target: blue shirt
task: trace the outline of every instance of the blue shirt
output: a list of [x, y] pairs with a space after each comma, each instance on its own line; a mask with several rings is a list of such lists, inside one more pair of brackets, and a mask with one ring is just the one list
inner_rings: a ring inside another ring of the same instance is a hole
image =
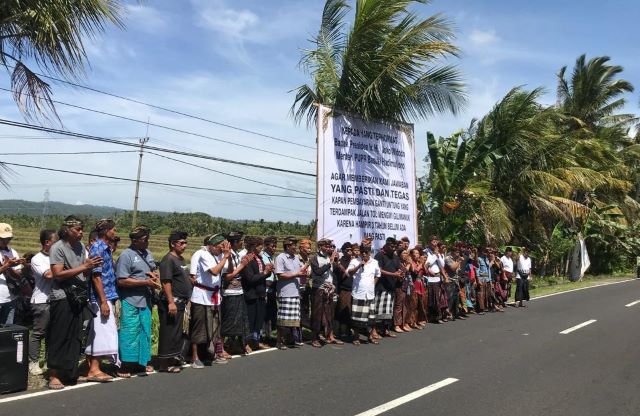
[[[102, 265], [94, 268], [93, 267], [92, 274], [100, 273], [102, 282], [103, 289], [106, 299], [110, 301], [118, 298], [116, 283], [116, 278], [114, 268], [114, 263], [111, 249], [103, 240], [99, 239], [90, 247], [89, 257], [93, 257], [97, 256], [101, 257], [103, 261]], [[95, 297], [95, 290], [92, 283], [91, 285], [90, 298], [92, 302], [97, 302], [100, 300]]]
[[489, 266], [489, 262], [487, 258], [488, 257], [481, 256], [479, 257], [478, 258], [478, 278], [480, 282], [490, 282], [491, 280], [491, 271]]

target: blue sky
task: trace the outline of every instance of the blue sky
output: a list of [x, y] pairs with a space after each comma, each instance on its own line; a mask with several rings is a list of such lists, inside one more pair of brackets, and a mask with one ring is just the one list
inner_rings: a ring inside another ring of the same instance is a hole
[[[294, 124], [288, 113], [293, 97], [289, 91], [306, 81], [306, 77], [297, 67], [301, 49], [309, 47], [308, 41], [318, 29], [323, 0], [283, 0], [269, 1], [241, 0], [148, 0], [143, 3], [127, 3], [126, 30], [113, 29], [86, 44], [91, 65], [83, 83], [107, 91], [312, 146], [315, 142], [315, 132]], [[436, 0], [429, 5], [415, 5], [414, 10], [423, 16], [442, 12], [454, 23], [462, 56], [453, 62], [459, 65], [468, 86], [469, 103], [461, 115], [439, 115], [414, 123], [419, 161], [426, 156], [426, 131], [445, 136], [468, 125], [472, 118], [484, 115], [508, 90], [517, 85], [546, 88], [545, 103], [554, 103], [555, 74], [562, 65], [571, 68], [579, 54], [611, 56], [613, 63], [625, 66], [624, 77], [640, 88], [640, 47], [636, 30], [640, 3], [629, 1], [578, 1]], [[139, 207], [144, 210], [199, 211], [222, 217], [301, 221], [307, 223], [314, 217], [314, 201], [245, 196], [142, 185]], [[315, 161], [315, 150], [286, 144], [101, 95], [54, 84], [55, 99], [172, 127]], [[0, 189], [0, 199], [41, 200], [45, 189], [50, 188], [51, 200], [132, 208], [133, 184], [18, 168], [10, 178], [11, 190]], [[150, 144], [314, 173], [315, 164], [221, 144], [214, 141], [150, 127]], [[272, 188], [147, 155], [144, 159], [143, 179], [205, 187], [295, 195], [290, 191]], [[2, 156], [5, 161], [131, 178], [135, 178], [138, 155], [130, 153], [77, 156]], [[62, 106], [57, 107], [66, 129], [93, 135], [134, 139], [146, 135], [146, 126]], [[6, 152], [120, 150], [117, 146], [79, 140], [53, 140], [21, 137], [43, 137], [43, 133], [0, 126], [0, 144]], [[192, 163], [288, 188], [314, 193], [315, 180], [198, 159], [181, 158]], [[0, 92], [0, 117], [23, 121], [7, 92]], [[638, 113], [639, 93], [629, 94], [626, 112]], [[0, 87], [9, 88], [8, 74], [0, 72]], [[418, 175], [425, 173], [425, 163], [418, 163]]]

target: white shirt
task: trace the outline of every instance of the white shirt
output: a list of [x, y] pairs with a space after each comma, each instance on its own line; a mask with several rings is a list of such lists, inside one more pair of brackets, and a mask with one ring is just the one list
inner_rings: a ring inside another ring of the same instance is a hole
[[[426, 261], [425, 268], [433, 274], [440, 274], [439, 257], [438, 255], [432, 252], [428, 252]], [[428, 282], [433, 283], [437, 283], [441, 281], [441, 278], [438, 276], [432, 276], [428, 275], [427, 278]], [[444, 262], [444, 257], [443, 260]]]
[[517, 270], [516, 277], [518, 280], [521, 276], [520, 275], [521, 271], [524, 274], [529, 274], [530, 276], [531, 266], [531, 258], [529, 257], [526, 258], [522, 255], [520, 255], [517, 262]]
[[[355, 299], [362, 300], [373, 300], [375, 297], [375, 278], [379, 278], [381, 275], [381, 271], [377, 260], [371, 258], [361, 269], [360, 267], [353, 276], [352, 297]], [[350, 270], [357, 268], [361, 260], [359, 257], [351, 260], [347, 269]]]
[[192, 291], [191, 302], [197, 304], [209, 306], [219, 306], [222, 294], [220, 290], [222, 283], [221, 274], [227, 270], [226, 264], [220, 273], [216, 275], [212, 274], [210, 270], [214, 267], [219, 264], [223, 257], [222, 253], [217, 256], [212, 255], [208, 250], [199, 251], [198, 262], [196, 266], [196, 282], [202, 285], [212, 288], [218, 288], [217, 296], [214, 292], [194, 286]]
[[205, 246], [201, 246], [201, 248], [195, 252], [193, 254], [190, 261], [190, 267], [189, 274], [194, 276], [197, 275], [198, 264], [200, 257], [202, 253], [207, 251], [207, 247]]
[[[14, 279], [10, 276], [6, 276], [10, 273], [7, 270], [7, 272], [0, 274], [0, 303], [7, 303], [12, 301], [16, 296], [10, 294], [7, 284], [7, 279]], [[18, 254], [13, 248], [9, 248], [6, 250], [0, 251], [0, 263], [4, 263], [9, 258], [19, 258]], [[13, 267], [13, 270], [18, 271], [22, 269], [22, 264], [17, 266]]]
[[512, 258], [505, 255], [500, 258], [500, 260], [503, 266], [504, 271], [508, 272], [513, 273], [513, 262]]
[[40, 252], [31, 259], [31, 264], [32, 274], [34, 278], [35, 286], [32, 294], [31, 301], [32, 304], [42, 304], [46, 303], [52, 287], [53, 281], [51, 278], [47, 279], [43, 275], [50, 270], [50, 264], [49, 255], [42, 252]]

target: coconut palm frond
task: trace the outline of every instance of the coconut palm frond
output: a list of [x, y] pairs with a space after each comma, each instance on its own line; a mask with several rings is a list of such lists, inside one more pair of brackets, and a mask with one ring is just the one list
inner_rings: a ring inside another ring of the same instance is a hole
[[577, 202], [570, 199], [556, 196], [547, 196], [547, 198], [562, 210], [569, 218], [573, 220], [578, 219], [585, 219], [590, 212], [591, 212], [590, 208], [583, 204]]

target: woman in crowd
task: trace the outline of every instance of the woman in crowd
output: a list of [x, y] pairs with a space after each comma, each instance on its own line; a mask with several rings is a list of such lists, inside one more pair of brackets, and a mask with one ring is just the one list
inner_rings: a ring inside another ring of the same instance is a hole
[[411, 257], [411, 262], [412, 276], [414, 288], [415, 300], [415, 307], [413, 311], [413, 317], [411, 321], [414, 323], [416, 329], [423, 329], [427, 323], [427, 298], [425, 280], [425, 270], [424, 266], [426, 261], [421, 254], [421, 248], [417, 246], [416, 248], [412, 249], [410, 253]]
[[269, 348], [269, 346], [260, 342], [260, 333], [264, 322], [266, 307], [266, 280], [271, 274], [273, 270], [273, 264], [269, 263], [265, 264], [260, 254], [263, 248], [263, 238], [252, 236], [247, 236], [245, 239], [245, 247], [247, 251], [247, 255], [252, 257], [241, 271], [241, 278], [247, 310], [249, 324], [250, 342], [250, 348], [255, 350]]
[[347, 334], [355, 336], [358, 334], [351, 334], [351, 319], [352, 297], [352, 292], [353, 276], [346, 272], [353, 258], [352, 253], [352, 244], [347, 242], [342, 245], [341, 250], [342, 255], [339, 260], [334, 269], [334, 273], [336, 277], [336, 285], [338, 292], [338, 298], [335, 315], [335, 319], [338, 324], [337, 332], [343, 339]]

